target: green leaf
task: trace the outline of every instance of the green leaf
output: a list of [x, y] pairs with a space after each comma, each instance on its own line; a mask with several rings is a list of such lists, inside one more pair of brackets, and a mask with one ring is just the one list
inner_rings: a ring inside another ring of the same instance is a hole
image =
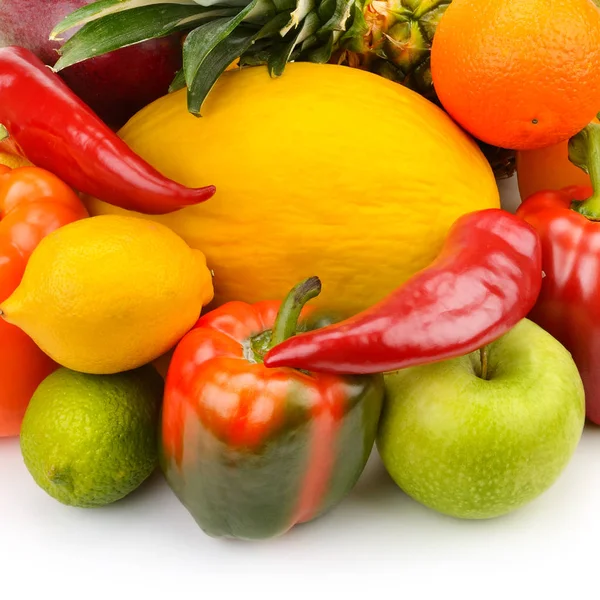
[[323, 26], [321, 30], [322, 32], [337, 31], [346, 31], [346, 24], [350, 16], [355, 0], [337, 0], [334, 13], [330, 18]]
[[[262, 27], [266, 23], [276, 16], [281, 13], [277, 8], [272, 0], [259, 0], [257, 4], [244, 20], [244, 22], [258, 27]], [[229, 3], [232, 0], [218, 0], [220, 1]], [[245, 0], [244, 5], [247, 1], [249, 0]]]
[[73, 28], [118, 12], [126, 11], [130, 9], [159, 4], [196, 5], [195, 0], [99, 0], [75, 10], [59, 23], [55, 26], [50, 35], [50, 40], [56, 40], [58, 35]]
[[172, 93], [186, 87], [185, 75], [183, 69], [179, 69], [169, 87], [168, 92]]
[[61, 57], [54, 67], [56, 72], [69, 66], [120, 48], [155, 38], [163, 37], [179, 30], [193, 28], [194, 24], [204, 20], [231, 14], [236, 9], [209, 9], [197, 5], [191, 6], [160, 4], [132, 9], [125, 12], [111, 14], [97, 21], [90, 22], [86, 25], [64, 44], [60, 51]]
[[358, 43], [357, 49], [358, 48], [362, 49], [364, 45], [363, 37], [369, 32], [369, 27], [364, 15], [364, 3], [357, 0], [352, 8], [352, 25], [347, 30], [345, 34], [343, 35], [342, 40], [347, 41], [351, 44]]
[[296, 47], [312, 35], [319, 29], [321, 22], [315, 10], [306, 15], [299, 30], [292, 38], [285, 42], [275, 45], [268, 60], [268, 65], [271, 76], [278, 77], [282, 75], [288, 62], [290, 61]]
[[322, 22], [327, 22], [335, 13], [336, 6], [337, 4], [337, 0], [322, 0], [318, 6], [318, 13], [320, 18]]
[[290, 12], [277, 15], [268, 22], [259, 32], [253, 43], [240, 57], [240, 66], [255, 66], [267, 64], [270, 56], [274, 36], [279, 36], [279, 32], [284, 25], [289, 21]]
[[268, 61], [271, 49], [271, 44], [269, 40], [269, 43], [265, 45], [258, 42], [254, 44], [244, 53], [240, 59], [239, 64], [241, 67], [265, 65]]
[[195, 78], [188, 86], [188, 111], [200, 117], [200, 111], [206, 97], [218, 79], [230, 64], [250, 47], [259, 34], [256, 30], [240, 27], [222, 40], [208, 55], [203, 62], [203, 68], [197, 72]]
[[267, 38], [277, 34], [290, 18], [290, 12], [284, 12], [275, 16], [258, 31], [247, 26], [240, 26], [214, 48], [207, 56], [191, 85], [188, 84], [188, 108], [191, 113], [199, 115], [203, 102], [219, 77], [232, 62], [238, 58], [246, 55], [247, 51], [256, 43], [260, 46], [261, 40], [265, 42], [265, 48], [252, 55], [247, 62], [241, 61], [241, 64], [265, 64], [271, 54], [271, 42]]
[[195, 29], [187, 36], [183, 48], [183, 65], [186, 81], [189, 88], [196, 79], [197, 74], [207, 57], [215, 47], [228, 37], [252, 10], [259, 0], [252, 0], [249, 4], [240, 11], [232, 18], [222, 18], [211, 21], [200, 26]]
[[281, 30], [281, 35], [284, 36], [293, 28], [298, 26], [313, 9], [315, 5], [315, 0], [298, 0], [297, 6], [295, 10], [291, 13], [291, 18], [286, 27]]
[[282, 12], [277, 15], [268, 22], [262, 27], [258, 33], [256, 40], [262, 40], [271, 36], [278, 35], [280, 31], [290, 19], [291, 12]]
[[296, 6], [297, 0], [272, 0], [272, 1], [276, 8], [277, 12], [292, 11]]
[[313, 11], [307, 15], [302, 24], [300, 32], [296, 41], [296, 44], [301, 44], [311, 36], [315, 34], [320, 28], [321, 22], [316, 11]]
[[309, 62], [322, 63], [327, 63], [330, 59], [332, 54], [337, 32], [330, 33], [326, 42], [322, 45], [309, 52], [308, 56]]
[[279, 44], [274, 46], [270, 58], [269, 56], [268, 66], [269, 72], [272, 77], [278, 77], [282, 75], [288, 62], [292, 52], [296, 46], [300, 31], [288, 42]]

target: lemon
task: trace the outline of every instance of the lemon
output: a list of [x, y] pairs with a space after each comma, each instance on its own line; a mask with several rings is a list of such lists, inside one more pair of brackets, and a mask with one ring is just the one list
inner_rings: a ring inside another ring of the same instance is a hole
[[164, 225], [128, 216], [98, 216], [70, 224], [45, 237], [30, 258], [21, 283], [12, 295], [0, 307], [0, 311], [5, 320], [21, 328], [56, 362], [74, 370], [94, 374], [108, 374], [130, 370], [153, 361], [174, 346], [195, 323], [203, 307], [213, 296], [212, 278], [202, 252], [192, 249], [176, 234]]
[[25, 465], [37, 484], [52, 497], [65, 504], [80, 507], [97, 507], [117, 501], [135, 490], [153, 471], [157, 465], [157, 438], [163, 386], [162, 379], [153, 367], [147, 366], [133, 371], [111, 375], [92, 375], [79, 373], [63, 368], [58, 370], [44, 380], [36, 390], [27, 409], [21, 431], [21, 448]]

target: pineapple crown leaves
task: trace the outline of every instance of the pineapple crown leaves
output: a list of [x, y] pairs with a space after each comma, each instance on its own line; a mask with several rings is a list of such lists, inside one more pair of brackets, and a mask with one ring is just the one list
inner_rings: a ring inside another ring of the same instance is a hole
[[188, 111], [199, 116], [203, 102], [217, 80], [230, 64], [240, 58], [240, 66], [266, 64], [272, 77], [281, 75], [288, 61], [307, 60], [314, 62], [329, 62], [334, 51], [346, 38], [350, 44], [365, 35], [368, 30], [363, 14], [365, 5], [371, 0], [98, 0], [73, 12], [57, 25], [50, 35], [53, 40], [69, 30], [80, 27], [59, 51], [60, 57], [53, 70], [58, 71], [85, 60], [128, 46], [179, 32], [187, 32], [183, 48], [183, 67], [171, 84], [170, 91], [188, 87]]

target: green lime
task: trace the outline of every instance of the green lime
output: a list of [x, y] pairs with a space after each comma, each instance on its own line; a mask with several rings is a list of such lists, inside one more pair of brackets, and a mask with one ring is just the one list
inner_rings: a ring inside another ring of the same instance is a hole
[[21, 449], [26, 467], [38, 485], [54, 498], [65, 504], [80, 507], [98, 507], [117, 501], [138, 488], [157, 466], [157, 440], [159, 419], [163, 390], [163, 380], [153, 367], [147, 366], [133, 371], [112, 375], [88, 375], [62, 368], [53, 373], [40, 384], [30, 402], [22, 425], [21, 438]]

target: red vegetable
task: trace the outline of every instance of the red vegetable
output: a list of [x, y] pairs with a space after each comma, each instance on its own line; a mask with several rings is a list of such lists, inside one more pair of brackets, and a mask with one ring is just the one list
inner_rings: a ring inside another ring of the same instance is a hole
[[13, 46], [0, 49], [0, 124], [5, 128], [18, 151], [37, 166], [51, 171], [71, 187], [119, 207], [147, 214], [164, 214], [207, 200], [215, 193], [214, 187], [191, 189], [166, 178], [137, 155], [72, 92], [63, 81], [28, 50]]
[[443, 360], [467, 354], [500, 337], [526, 316], [534, 304], [540, 289], [542, 276], [540, 243], [535, 230], [522, 220], [500, 209], [489, 209], [466, 215], [457, 220], [451, 229], [441, 253], [432, 265], [418, 273], [380, 303], [349, 319], [322, 329], [293, 337], [275, 347], [266, 355], [264, 363], [268, 367], [286, 366], [329, 373], [363, 374], [393, 371], [405, 367]]
[[[20, 282], [31, 254], [43, 239], [58, 228], [88, 216], [85, 208], [76, 194], [54, 175], [40, 168], [24, 167], [12, 170], [0, 164], [0, 302], [12, 294]], [[0, 318], [0, 436], [17, 436], [28, 404], [37, 386], [58, 367], [22, 330]]]
[[530, 196], [519, 208], [516, 213], [537, 229], [541, 239], [543, 268], [546, 275], [538, 300], [529, 317], [557, 339], [571, 352], [581, 374], [585, 389], [587, 417], [595, 423], [600, 425], [600, 222], [600, 129], [600, 125], [592, 124], [570, 141], [569, 154], [572, 161], [589, 173], [593, 186], [568, 187], [558, 191], [543, 191]]
[[265, 539], [284, 533], [297, 523], [310, 521], [336, 505], [352, 488], [361, 474], [373, 447], [384, 394], [383, 378], [379, 376], [337, 376], [283, 369], [266, 369], [261, 362], [266, 349], [302, 329], [311, 328], [328, 318], [303, 306], [320, 292], [320, 281], [314, 276], [297, 285], [283, 301], [265, 301], [251, 305], [241, 302], [230, 302], [203, 316], [176, 348], [167, 376], [163, 409], [160, 454], [161, 466], [169, 485], [208, 535], [253, 539]]

